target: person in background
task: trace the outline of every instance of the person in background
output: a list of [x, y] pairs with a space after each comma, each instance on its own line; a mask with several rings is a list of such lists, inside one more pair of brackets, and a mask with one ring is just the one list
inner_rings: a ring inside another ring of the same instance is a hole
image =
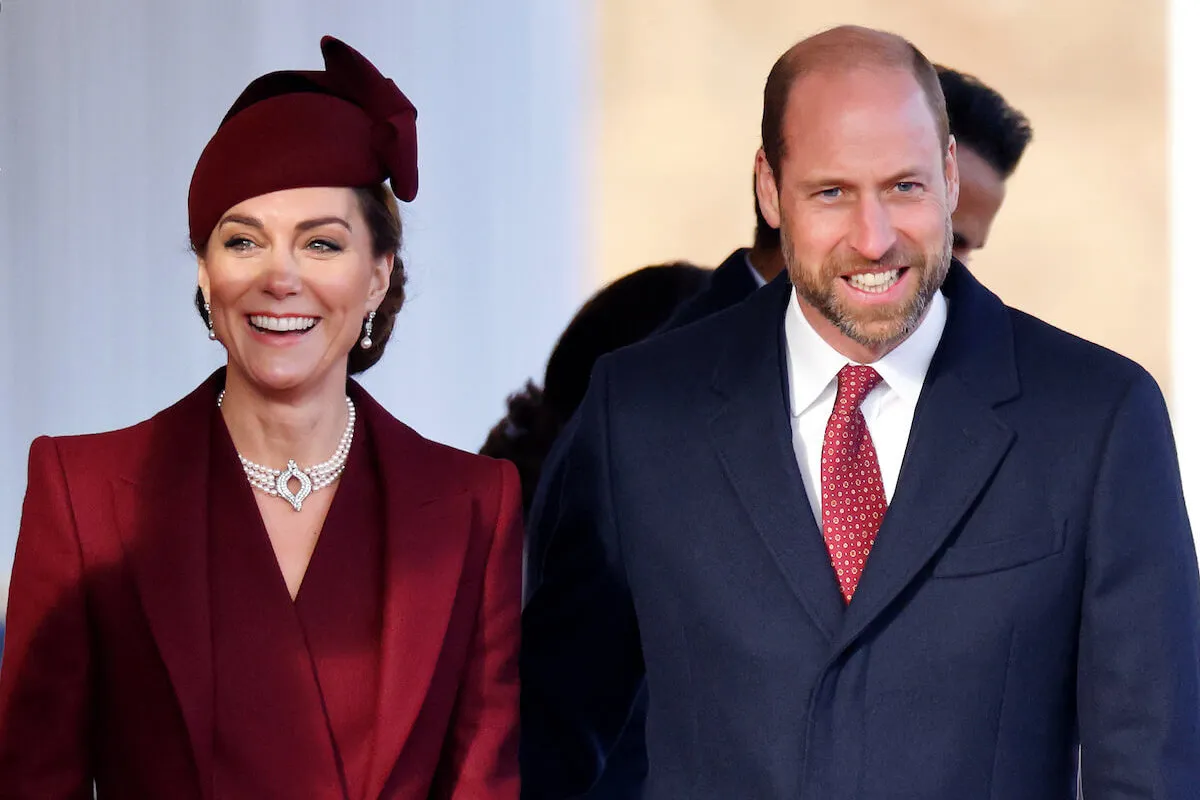
[[[526, 511], [530, 507], [543, 465], [559, 435], [583, 399], [593, 366], [600, 356], [636, 342], [657, 331], [672, 313], [706, 286], [712, 271], [684, 262], [645, 267], [620, 278], [601, 289], [576, 313], [551, 352], [541, 388], [530, 381], [523, 390], [508, 398], [508, 414], [491, 430], [480, 453], [514, 462], [521, 477]], [[633, 713], [598, 782], [582, 797], [588, 800], [637, 800], [647, 769], [644, 739], [644, 717], [645, 695], [635, 700]]]
[[707, 286], [712, 271], [683, 261], [644, 267], [615, 280], [598, 291], [579, 309], [557, 341], [548, 360], [541, 387], [530, 381], [523, 389], [507, 398], [507, 415], [491, 429], [480, 453], [514, 463], [521, 478], [525, 510], [531, 505], [543, 463], [558, 436], [583, 399], [594, 363], [600, 356], [639, 341], [656, 331], [677, 309]]
[[198, 262], [198, 302], [208, 337], [225, 349], [226, 364], [181, 401], [146, 421], [117, 432], [34, 440], [10, 590], [7, 649], [0, 672], [0, 797], [25, 800], [100, 798], [516, 799], [519, 795], [518, 728], [522, 536], [519, 480], [513, 466], [425, 440], [389, 414], [353, 379], [383, 356], [405, 296], [397, 199], [412, 201], [417, 189], [416, 110], [402, 92], [350, 46], [326, 36], [323, 71], [273, 72], [254, 80], [237, 99], [196, 163], [188, 199], [189, 234]]
[[766, 79], [757, 167], [757, 195], [766, 220], [781, 231], [787, 273], [732, 308], [603, 357], [596, 363], [586, 396], [546, 466], [529, 520], [529, 597], [523, 614], [521, 756], [524, 800], [575, 798], [593, 784], [645, 683], [648, 800], [756, 798], [1070, 798], [1078, 774], [1087, 800], [1194, 800], [1200, 780], [1200, 580], [1166, 405], [1154, 379], [1136, 363], [1007, 306], [952, 257], [952, 214], [960, 188], [955, 148], [937, 73], [917, 47], [893, 34], [846, 25], [801, 41], [781, 56]]
[[1007, 181], [1015, 171], [1032, 138], [1032, 127], [1027, 117], [1015, 109], [997, 92], [973, 76], [939, 65], [935, 67], [945, 98], [950, 130], [956, 141], [960, 188], [958, 203], [952, 216], [954, 232], [952, 255], [965, 265], [969, 264], [972, 254], [986, 245], [993, 222], [1005, 198]]
[[729, 255], [713, 272], [708, 286], [695, 297], [683, 305], [664, 326], [664, 330], [683, 326], [734, 305], [783, 272], [785, 268], [781, 247], [779, 230], [765, 220], [755, 194], [754, 203], [756, 221], [753, 244], [750, 248], [739, 248]]

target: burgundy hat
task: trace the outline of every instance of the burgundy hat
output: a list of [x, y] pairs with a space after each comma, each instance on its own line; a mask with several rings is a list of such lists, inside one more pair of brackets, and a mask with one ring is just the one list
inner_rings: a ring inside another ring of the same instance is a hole
[[188, 202], [190, 238], [197, 247], [208, 239], [221, 216], [230, 208], [248, 198], [286, 189], [321, 186], [366, 187], [389, 180], [393, 192], [400, 200], [411, 201], [417, 193], [416, 109], [400, 90], [355, 49], [327, 35], [321, 41], [325, 71], [277, 71], [254, 80], [235, 101], [201, 155], [191, 180]]

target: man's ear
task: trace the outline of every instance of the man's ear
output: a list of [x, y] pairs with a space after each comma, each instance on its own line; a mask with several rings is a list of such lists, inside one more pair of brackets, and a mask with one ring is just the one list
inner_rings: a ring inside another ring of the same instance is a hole
[[779, 229], [781, 220], [778, 184], [774, 172], [768, 162], [764, 150], [760, 148], [756, 153], [755, 162], [755, 187], [759, 206], [764, 218], [771, 227]]

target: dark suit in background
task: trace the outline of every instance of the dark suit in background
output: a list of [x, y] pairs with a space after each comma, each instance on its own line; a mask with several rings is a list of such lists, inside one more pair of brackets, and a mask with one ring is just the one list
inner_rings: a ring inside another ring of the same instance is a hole
[[[659, 330], [681, 305], [709, 286], [711, 270], [682, 262], [646, 266], [609, 283], [585, 302], [563, 332], [550, 354], [541, 387], [529, 382], [523, 390], [508, 397], [508, 413], [491, 431], [480, 453], [515, 463], [521, 478], [526, 511], [532, 500], [543, 465], [560, 432], [583, 400], [594, 364], [601, 355], [641, 340]], [[583, 796], [584, 800], [638, 800], [647, 770], [643, 731], [644, 698], [632, 718], [628, 729], [609, 756], [602, 776]]]
[[[587, 800], [635, 800], [641, 798], [648, 767], [645, 745], [645, 720], [647, 708], [646, 690], [644, 685], [639, 692], [624, 730], [614, 750], [608, 754], [600, 781], [586, 796]], [[749, 297], [759, 286], [749, 261], [750, 248], [739, 248], [729, 255], [712, 274], [705, 289], [683, 305], [663, 326], [663, 331], [681, 327], [723, 310]]]
[[[638, 693], [623, 732], [613, 750], [606, 757], [603, 772], [598, 782], [585, 796], [587, 800], [637, 800], [641, 798], [648, 769], [645, 735], [645, 721], [647, 709], [647, 694], [644, 684]], [[760, 286], [751, 271], [749, 260], [750, 248], [739, 248], [729, 255], [711, 275], [705, 289], [683, 304], [662, 327], [663, 331], [687, 325], [742, 301]], [[542, 553], [531, 551], [531, 560], [540, 560]]]
[[708, 316], [744, 300], [760, 286], [752, 273], [748, 257], [750, 248], [739, 248], [726, 258], [712, 274], [707, 288], [683, 305], [664, 326], [664, 330], [680, 327]]

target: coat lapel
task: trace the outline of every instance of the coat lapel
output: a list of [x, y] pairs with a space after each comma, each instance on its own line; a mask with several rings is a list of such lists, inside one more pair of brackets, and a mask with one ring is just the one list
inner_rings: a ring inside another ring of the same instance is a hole
[[377, 797], [381, 793], [417, 721], [436, 669], [455, 601], [468, 544], [473, 508], [469, 492], [445, 494], [445, 486], [421, 468], [424, 448], [430, 446], [414, 432], [397, 421], [355, 384], [350, 393], [371, 434], [385, 499], [384, 600], [378, 707], [375, 739], [366, 797]]
[[204, 798], [212, 795], [213, 692], [212, 653], [208, 572], [208, 533], [207, 494], [210, 436], [216, 394], [224, 378], [220, 371], [187, 397], [152, 420], [147, 453], [135, 473], [114, 477], [113, 488], [119, 535], [133, 569], [136, 588], [151, 631], [177, 697], [189, 735]]
[[832, 639], [842, 626], [843, 606], [823, 540], [805, 492], [802, 476], [793, 451], [784, 351], [781, 346], [784, 312], [792, 289], [784, 276], [746, 300], [738, 312], [743, 323], [737, 334], [731, 337], [718, 363], [714, 389], [724, 399], [710, 425], [713, 442], [728, 477], [753, 524], [794, 593], [827, 639]]
[[995, 406], [1016, 396], [1019, 390], [1010, 321], [1002, 303], [956, 262], [943, 289], [949, 301], [949, 315], [939, 348], [930, 366], [916, 411], [897, 487], [861, 581], [834, 644], [833, 658], [850, 645], [901, 593], [938, 552], [995, 473], [1015, 436], [994, 411]]

